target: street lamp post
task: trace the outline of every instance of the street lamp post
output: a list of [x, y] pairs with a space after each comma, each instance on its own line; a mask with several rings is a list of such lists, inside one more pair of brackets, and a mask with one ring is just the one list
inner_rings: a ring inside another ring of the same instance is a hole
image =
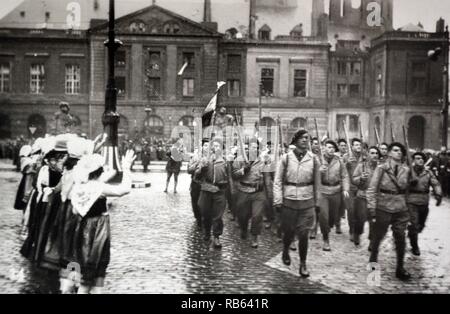
[[262, 115], [262, 101], [263, 85], [261, 81], [259, 84], [259, 116], [258, 123], [258, 127], [259, 129], [261, 125]]
[[103, 150], [103, 155], [105, 158], [105, 165], [108, 169], [117, 171], [117, 174], [112, 178], [110, 182], [121, 182], [122, 172], [119, 158], [118, 145], [118, 125], [120, 121], [120, 116], [117, 112], [117, 91], [115, 81], [115, 54], [117, 50], [122, 44], [120, 41], [115, 38], [115, 9], [114, 0], [109, 0], [109, 23], [108, 40], [104, 42], [108, 50], [108, 78], [105, 96], [105, 110], [102, 118], [102, 122], [104, 126], [104, 130], [108, 137]]
[[442, 112], [443, 116], [443, 129], [442, 146], [448, 147], [448, 125], [449, 121], [448, 117], [449, 113], [449, 99], [448, 95], [449, 91], [449, 68], [448, 70], [449, 62], [449, 32], [448, 25], [444, 34], [445, 38], [444, 58], [443, 81], [444, 79], [443, 85], [444, 83], [443, 90], [443, 108]]

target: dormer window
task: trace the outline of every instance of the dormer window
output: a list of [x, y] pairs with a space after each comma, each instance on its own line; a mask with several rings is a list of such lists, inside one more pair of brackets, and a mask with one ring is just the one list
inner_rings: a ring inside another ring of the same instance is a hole
[[290, 33], [290, 36], [295, 39], [298, 39], [303, 37], [303, 24], [301, 23], [294, 27]]
[[258, 33], [258, 38], [261, 40], [270, 40], [271, 38], [271, 28], [266, 24], [260, 28], [260, 29]]

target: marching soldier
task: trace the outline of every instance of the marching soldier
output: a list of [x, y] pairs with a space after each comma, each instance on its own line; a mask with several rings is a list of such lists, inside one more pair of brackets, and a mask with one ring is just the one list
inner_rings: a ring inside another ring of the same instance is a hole
[[201, 152], [193, 155], [188, 165], [187, 171], [191, 176], [190, 194], [191, 198], [192, 207], [195, 219], [196, 219], [198, 227], [201, 228], [202, 224], [202, 219], [200, 209], [198, 205], [198, 200], [200, 195], [201, 187], [201, 181], [195, 177], [195, 172], [202, 158], [205, 157], [209, 148], [209, 139], [207, 138], [202, 140], [202, 147], [200, 148]]
[[204, 157], [199, 164], [195, 172], [195, 177], [201, 181], [201, 190], [198, 202], [201, 214], [204, 233], [204, 240], [209, 243], [211, 236], [211, 228], [213, 233], [214, 238], [213, 242], [214, 248], [218, 249], [223, 248], [219, 238], [223, 232], [223, 222], [222, 218], [226, 207], [226, 198], [225, 194], [228, 182], [226, 161], [224, 160], [222, 148], [223, 144], [221, 138], [215, 138], [211, 143], [211, 155], [209, 159]]
[[390, 146], [386, 143], [381, 143], [380, 146], [379, 151], [380, 149], [380, 156], [379, 163], [385, 163], [388, 157], [388, 146]]
[[371, 220], [374, 225], [370, 262], [377, 262], [380, 243], [388, 231], [389, 226], [392, 226], [393, 236], [395, 241], [397, 260], [396, 277], [402, 280], [408, 280], [411, 276], [404, 268], [405, 240], [405, 232], [410, 218], [406, 202], [406, 193], [409, 183], [410, 168], [402, 164], [402, 160], [406, 153], [406, 149], [402, 144], [394, 142], [388, 147], [389, 160], [385, 163], [380, 165], [376, 168], [366, 193], [367, 201], [367, 205], [370, 215]]
[[338, 142], [338, 146], [339, 150], [338, 150], [337, 154], [340, 158], [344, 158], [344, 157], [347, 152], [347, 145], [348, 145], [346, 140], [344, 139], [339, 139]]
[[[358, 165], [352, 177], [352, 183], [358, 187], [355, 202], [355, 210], [354, 243], [357, 247], [360, 243], [360, 237], [364, 232], [364, 225], [368, 217], [367, 204], [366, 191], [376, 168], [380, 157], [380, 152], [378, 148], [374, 146], [369, 148], [368, 159]], [[369, 240], [372, 240], [373, 230], [373, 225], [369, 223]], [[369, 245], [369, 252], [371, 249]]]
[[[354, 138], [351, 143], [352, 154], [348, 153], [344, 158], [347, 168], [349, 177], [352, 177], [357, 166], [365, 157], [362, 152], [362, 143], [360, 139]], [[354, 204], [356, 198], [356, 194], [358, 189], [355, 185], [351, 183], [350, 186], [350, 196], [347, 200], [347, 215], [349, 227], [350, 241], [354, 242], [353, 241], [353, 237], [355, 221]], [[338, 234], [342, 233], [339, 221], [339, 225], [336, 226], [336, 233]]]
[[409, 237], [412, 249], [412, 253], [417, 256], [420, 256], [420, 250], [418, 244], [418, 234], [422, 232], [425, 226], [425, 224], [429, 211], [429, 198], [430, 184], [433, 188], [435, 197], [437, 201], [436, 206], [440, 206], [442, 199], [442, 190], [438, 180], [431, 171], [424, 168], [426, 156], [422, 152], [418, 152], [413, 155], [413, 167], [411, 171], [415, 171], [415, 175], [413, 179], [410, 183], [410, 189], [407, 198], [407, 203], [411, 218], [411, 223], [408, 227], [408, 237]]
[[266, 229], [271, 229], [272, 225], [276, 220], [276, 214], [273, 207], [273, 183], [276, 167], [276, 162], [274, 154], [272, 150], [272, 143], [268, 141], [267, 147], [261, 154], [261, 156], [265, 164], [265, 165], [262, 171], [263, 172], [264, 180], [266, 188], [265, 189], [266, 197], [265, 216], [267, 220], [266, 226], [265, 224]]
[[265, 182], [263, 174], [265, 163], [259, 154], [259, 144], [256, 139], [252, 139], [249, 144], [249, 162], [243, 161], [243, 156], [239, 156], [233, 164], [233, 177], [237, 182], [236, 204], [238, 220], [241, 230], [241, 238], [246, 240], [249, 220], [251, 220], [251, 228], [252, 242], [251, 247], [258, 248], [258, 236], [261, 234], [263, 222], [263, 215], [267, 200], [265, 190], [265, 184], [270, 182]]
[[323, 163], [320, 168], [321, 178], [319, 203], [320, 209], [319, 218], [321, 231], [323, 238], [323, 251], [331, 251], [329, 240], [329, 235], [330, 229], [334, 226], [336, 221], [340, 219], [339, 210], [341, 203], [342, 197], [347, 199], [349, 196], [350, 183], [347, 171], [343, 162], [339, 157], [335, 155], [338, 149], [337, 144], [331, 140], [327, 140], [325, 143], [325, 150]]
[[306, 265], [309, 233], [314, 224], [315, 207], [317, 206], [318, 198], [320, 174], [319, 170], [320, 162], [317, 157], [307, 150], [308, 146], [309, 135], [306, 130], [300, 129], [294, 136], [291, 144], [295, 145], [295, 149], [282, 156], [281, 160], [277, 166], [274, 183], [274, 206], [279, 209], [282, 208], [282, 227], [284, 235], [282, 260], [285, 265], [290, 265], [291, 261], [289, 254], [289, 249], [296, 232], [299, 240], [300, 267], [299, 272], [302, 277], [309, 277], [309, 272]]

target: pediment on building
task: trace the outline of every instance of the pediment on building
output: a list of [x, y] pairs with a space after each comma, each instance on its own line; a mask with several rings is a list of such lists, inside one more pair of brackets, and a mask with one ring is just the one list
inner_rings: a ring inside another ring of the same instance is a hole
[[[143, 35], [182, 36], [216, 36], [221, 34], [196, 22], [170, 11], [156, 5], [152, 5], [140, 10], [116, 19], [115, 28], [117, 34], [126, 35], [134, 35], [138, 34]], [[108, 23], [104, 23], [91, 29], [91, 32], [96, 33], [108, 32]]]

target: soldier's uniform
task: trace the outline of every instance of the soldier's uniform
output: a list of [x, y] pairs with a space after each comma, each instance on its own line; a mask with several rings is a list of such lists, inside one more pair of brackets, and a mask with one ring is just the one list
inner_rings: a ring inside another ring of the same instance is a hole
[[282, 219], [283, 241], [284, 246], [283, 251], [283, 262], [290, 263], [289, 250], [292, 241], [296, 233], [299, 240], [299, 252], [301, 265], [306, 263], [309, 233], [313, 227], [315, 218], [315, 207], [318, 206], [318, 196], [320, 180], [320, 171], [319, 173], [320, 162], [317, 157], [309, 151], [301, 152], [295, 150], [283, 155], [277, 166], [275, 175], [273, 192], [274, 198], [274, 206], [278, 206], [282, 205]]
[[262, 170], [264, 178], [265, 186], [266, 200], [267, 200], [265, 208], [265, 215], [268, 222], [268, 228], [270, 228], [271, 224], [277, 221], [277, 215], [274, 209], [273, 204], [273, 183], [275, 174], [276, 166], [275, 156], [268, 151], [263, 152], [262, 156], [263, 162], [264, 160], [265, 165]]
[[200, 208], [198, 204], [198, 200], [200, 195], [201, 187], [201, 180], [195, 176], [195, 172], [198, 166], [201, 159], [198, 152], [194, 152], [194, 154], [190, 160], [188, 164], [187, 171], [191, 176], [190, 193], [193, 212], [198, 226], [201, 227], [202, 220], [201, 215]]
[[[200, 209], [202, 219], [202, 223], [204, 231], [204, 237], [205, 241], [209, 241], [212, 230], [215, 240], [219, 238], [223, 232], [223, 222], [222, 218], [226, 207], [226, 200], [225, 193], [228, 183], [226, 162], [223, 158], [223, 156], [219, 156], [214, 160], [206, 161], [203, 167], [201, 162], [197, 168], [195, 176], [201, 181], [200, 195], [199, 196], [198, 205]], [[214, 245], [217, 247], [221, 247], [221, 245]]]
[[[367, 220], [369, 213], [368, 214], [366, 192], [368, 188], [376, 168], [378, 166], [378, 162], [365, 161], [365, 162], [359, 164], [355, 170], [351, 180], [354, 185], [358, 187], [358, 190], [356, 195], [354, 213], [355, 222], [354, 226], [355, 244], [358, 245], [359, 243], [359, 238], [364, 232], [364, 225]], [[371, 241], [373, 234], [373, 224], [369, 223], [369, 238]], [[367, 179], [361, 178], [364, 171], [368, 175]]]
[[330, 157], [324, 156], [324, 165], [328, 167], [327, 172], [321, 172], [321, 178], [319, 202], [320, 211], [319, 216], [319, 220], [321, 232], [325, 241], [324, 248], [326, 251], [330, 250], [328, 241], [329, 237], [330, 228], [332, 228], [340, 218], [339, 210], [341, 203], [343, 192], [349, 192], [350, 186], [350, 180], [345, 165], [338, 156], [334, 155]]
[[367, 201], [367, 206], [371, 217], [376, 217], [371, 251], [370, 262], [377, 262], [380, 243], [388, 231], [389, 226], [392, 226], [393, 236], [395, 241], [397, 257], [397, 273], [402, 270], [404, 271], [403, 267], [405, 250], [405, 233], [410, 217], [406, 202], [406, 193], [409, 183], [410, 168], [402, 164], [396, 164], [392, 159], [387, 162], [378, 166], [375, 170], [366, 193]]
[[[350, 240], [353, 241], [353, 237], [355, 222], [355, 210], [354, 212], [356, 196], [357, 196], [358, 187], [351, 182], [350, 185], [350, 190], [349, 197], [346, 201], [347, 215], [348, 224], [349, 226]], [[356, 158], [356, 161], [350, 161], [349, 159], [350, 157], [347, 153], [344, 158], [344, 162], [345, 162], [349, 177], [352, 177], [356, 168], [358, 164], [364, 161], [364, 157], [363, 153], [359, 154], [354, 153], [354, 157]]]
[[[258, 156], [255, 161], [246, 163], [240, 155], [233, 164], [233, 177], [236, 181], [236, 201], [237, 215], [241, 231], [241, 237], [246, 239], [248, 224], [251, 219], [251, 228], [250, 232], [254, 238], [261, 234], [263, 222], [263, 215], [267, 200], [264, 190], [265, 189], [263, 173], [263, 169], [265, 165], [264, 161]], [[254, 242], [252, 246], [256, 247], [258, 245]]]
[[439, 203], [442, 197], [442, 190], [438, 180], [430, 170], [422, 169], [424, 168], [413, 167], [413, 171], [416, 173], [415, 178], [416, 181], [411, 181], [409, 192], [407, 196], [407, 203], [409, 210], [411, 221], [411, 223], [408, 227], [408, 234], [414, 255], [420, 255], [420, 252], [418, 244], [418, 235], [424, 229], [426, 220], [429, 212], [429, 200], [430, 186], [433, 187], [435, 196]]

